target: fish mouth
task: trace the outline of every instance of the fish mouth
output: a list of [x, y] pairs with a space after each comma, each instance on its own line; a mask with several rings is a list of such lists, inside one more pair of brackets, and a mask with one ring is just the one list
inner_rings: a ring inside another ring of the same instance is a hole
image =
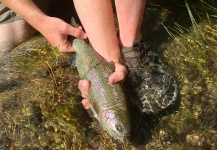
[[124, 124], [124, 122], [117, 116], [116, 115], [115, 111], [111, 110], [105, 110], [107, 111], [102, 111], [99, 116], [104, 129], [108, 132], [108, 134], [114, 138], [115, 139], [120, 140], [122, 141], [128, 137], [129, 137], [130, 133], [128, 127], [128, 125]]
[[112, 138], [119, 141], [123, 141], [126, 140], [128, 136], [124, 135], [121, 134], [114, 131], [110, 132], [107, 133], [112, 137], [114, 137]]
[[123, 136], [123, 138], [125, 138], [129, 136], [130, 135], [128, 131], [127, 133], [127, 131], [124, 127], [123, 124], [117, 123], [116, 122], [115, 127], [116, 131], [120, 134], [119, 135]]
[[119, 131], [115, 128], [113, 127], [115, 126], [107, 125], [108, 126], [104, 128], [110, 136], [114, 138], [115, 140], [119, 140], [122, 141], [126, 139], [128, 139], [128, 138], [130, 134], [128, 132], [127, 133], [125, 129], [122, 129], [122, 132]]
[[129, 133], [128, 130], [127, 131], [123, 124], [119, 123], [114, 123], [116, 124], [110, 124], [110, 125], [107, 129], [109, 130], [107, 130], [110, 135], [116, 140], [118, 140], [122, 141], [128, 139], [130, 135], [130, 131]]

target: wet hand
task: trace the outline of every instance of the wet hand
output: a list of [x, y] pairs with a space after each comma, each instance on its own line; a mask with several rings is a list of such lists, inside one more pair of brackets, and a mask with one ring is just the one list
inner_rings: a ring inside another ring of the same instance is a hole
[[[125, 78], [127, 74], [127, 70], [126, 67], [119, 63], [114, 63], [115, 65], [115, 72], [109, 76], [108, 81], [109, 84], [116, 84], [114, 83], [122, 82]], [[90, 86], [90, 84], [91, 84], [89, 80], [80, 80], [78, 84], [79, 89], [81, 92], [81, 94], [84, 99], [83, 98], [82, 103], [85, 109], [90, 109], [91, 103], [88, 96], [88, 90]]]
[[52, 45], [57, 46], [59, 46], [59, 51], [62, 52], [74, 52], [74, 50], [72, 46], [70, 41], [68, 41], [68, 36], [72, 36], [77, 38], [86, 39], [87, 37], [86, 33], [83, 30], [81, 26], [80, 26], [77, 28], [74, 27], [60, 19], [52, 17], [46, 17], [43, 22], [43, 26], [40, 25], [38, 29]]
[[91, 104], [89, 100], [88, 99], [88, 90], [90, 86], [90, 81], [88, 80], [80, 80], [78, 84], [78, 87], [81, 92], [81, 96], [85, 99], [82, 100], [82, 103], [85, 109], [90, 109]]
[[110, 84], [114, 84], [120, 82], [124, 80], [126, 76], [128, 71], [127, 70], [125, 66], [124, 66], [120, 63], [114, 63], [115, 68], [115, 72], [113, 73], [109, 76], [109, 82]]

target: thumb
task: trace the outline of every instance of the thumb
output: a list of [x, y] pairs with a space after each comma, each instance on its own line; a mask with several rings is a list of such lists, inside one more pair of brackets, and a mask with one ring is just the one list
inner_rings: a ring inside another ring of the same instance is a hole
[[126, 76], [128, 71], [127, 71], [126, 67], [119, 63], [115, 63], [115, 72], [110, 75], [109, 78], [109, 83], [112, 84], [120, 82], [124, 80]]
[[71, 25], [68, 29], [67, 34], [77, 38], [86, 39], [87, 37], [86, 33], [83, 31], [81, 26], [80, 26], [77, 28], [76, 28], [72, 26]]
[[68, 39], [65, 43], [61, 44], [60, 43], [59, 52], [74, 52], [74, 50], [72, 46], [71, 42], [69, 42]]

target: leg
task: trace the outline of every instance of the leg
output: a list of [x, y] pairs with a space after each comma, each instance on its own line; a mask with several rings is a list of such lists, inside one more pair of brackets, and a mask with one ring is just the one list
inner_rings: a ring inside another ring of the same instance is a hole
[[[37, 31], [32, 27], [18, 15], [5, 6], [4, 4], [0, 3], [0, 18], [2, 14], [4, 19], [5, 18], [1, 23], [0, 21], [0, 55], [6, 53], [10, 52], [15, 47], [19, 44], [27, 40], [34, 35]], [[34, 0], [35, 3], [42, 11], [47, 12], [49, 3], [49, 0]]]
[[28, 39], [34, 34], [36, 33], [36, 30], [29, 25], [26, 21], [22, 20], [18, 20], [16, 21], [0, 25], [0, 53], [6, 53], [10, 52], [13, 48], [22, 42]]
[[120, 51], [115, 29], [114, 22], [113, 14], [112, 5], [110, 0], [93, 0], [95, 1], [89, 0], [74, 0], [75, 7], [77, 11], [79, 17], [90, 41], [96, 51], [108, 61], [120, 62]]
[[133, 44], [134, 41], [141, 41], [141, 33], [140, 31], [145, 4], [147, 0], [116, 0], [116, 5], [117, 13], [119, 24], [119, 40], [122, 47], [123, 45], [122, 51], [124, 55], [125, 62], [129, 72], [126, 81], [125, 79], [126, 88], [129, 92], [129, 99], [132, 104], [137, 107], [143, 112], [153, 114], [158, 113], [167, 107], [174, 103], [177, 97], [177, 85], [174, 76], [173, 70], [169, 67], [163, 64], [158, 54], [153, 52], [146, 49], [144, 43], [140, 43], [137, 45]]
[[142, 37], [141, 36], [141, 31], [140, 33], [142, 21], [146, 0], [121, 0], [115, 0], [115, 2], [117, 13], [118, 20], [119, 26], [119, 40], [120, 46], [128, 47], [132, 47], [134, 41], [140, 41]]

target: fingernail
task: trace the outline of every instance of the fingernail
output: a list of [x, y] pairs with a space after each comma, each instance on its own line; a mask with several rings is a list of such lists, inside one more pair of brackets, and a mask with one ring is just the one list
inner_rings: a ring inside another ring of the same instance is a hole
[[113, 75], [111, 78], [110, 76], [109, 83], [112, 84], [116, 82], [116, 79]]
[[88, 105], [87, 104], [84, 100], [81, 102], [84, 108]]
[[87, 95], [85, 94], [80, 95], [84, 98], [87, 98]]
[[90, 107], [90, 103], [85, 100], [87, 99], [83, 100], [82, 99], [82, 104], [85, 109], [89, 109]]
[[88, 93], [86, 89], [85, 90], [86, 83], [81, 80], [80, 80], [78, 84], [79, 90], [81, 91], [81, 95], [83, 98], [87, 98]]
[[87, 82], [83, 81], [81, 83], [82, 88], [83, 87], [87, 87]]
[[84, 34], [84, 38], [87, 39], [87, 34]]
[[82, 83], [82, 81], [80, 79], [78, 85], [79, 89], [81, 89]]

